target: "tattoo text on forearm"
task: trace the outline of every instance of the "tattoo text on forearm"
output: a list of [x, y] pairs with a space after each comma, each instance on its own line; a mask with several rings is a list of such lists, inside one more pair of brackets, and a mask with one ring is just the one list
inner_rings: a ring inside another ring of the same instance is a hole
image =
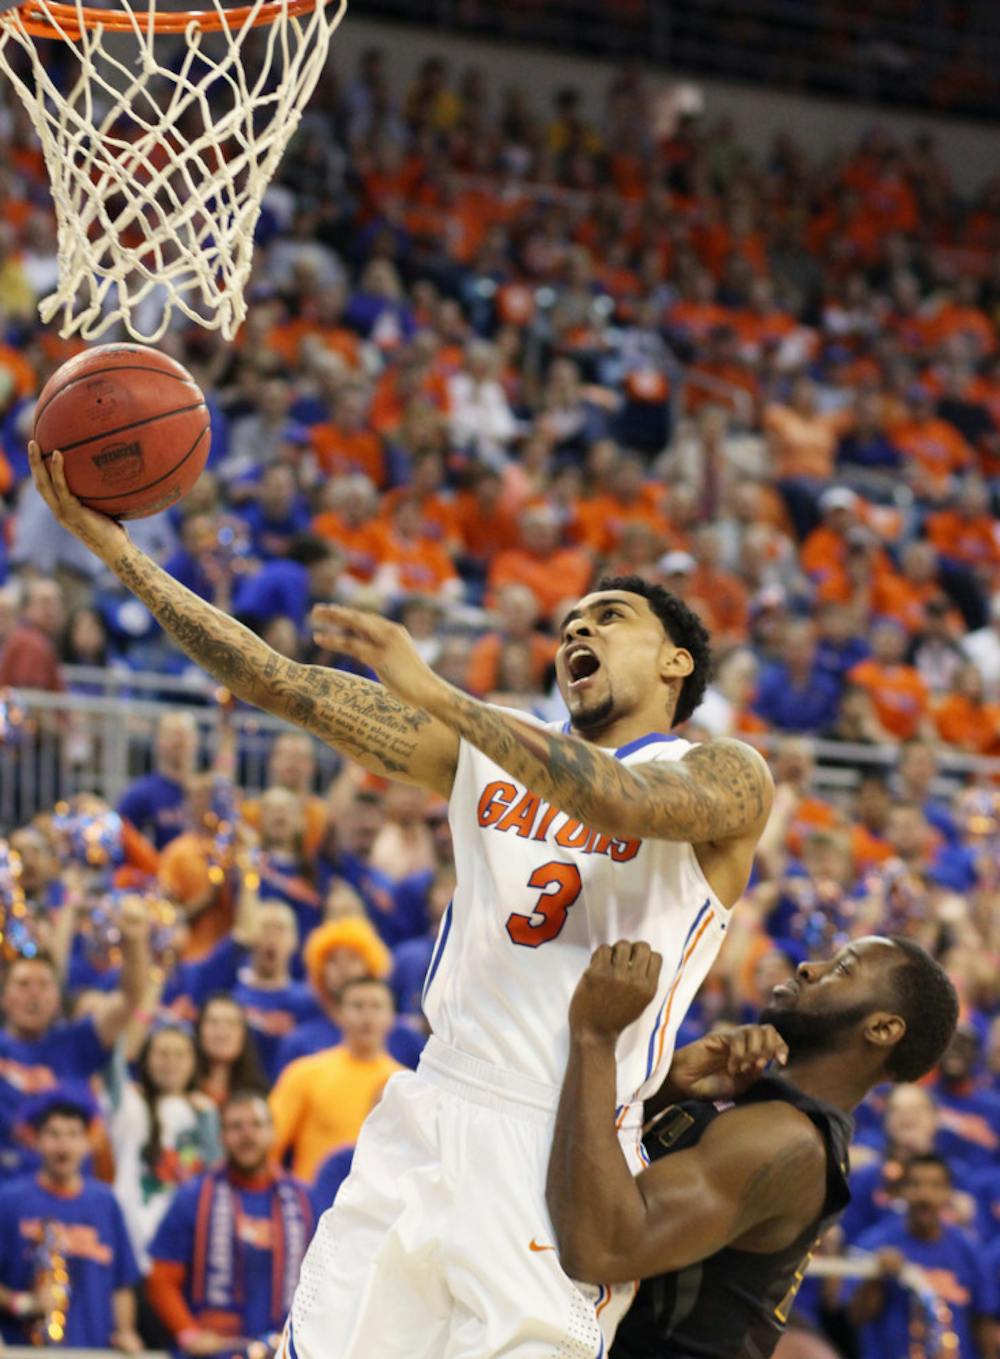
[[405, 772], [416, 749], [418, 731], [432, 720], [428, 715], [394, 699], [381, 686], [336, 671], [297, 664], [271, 650], [254, 633], [190, 593], [148, 559], [126, 551], [114, 566], [121, 581], [145, 604], [183, 651], [236, 695], [304, 727], [350, 756], [375, 758], [388, 775]]

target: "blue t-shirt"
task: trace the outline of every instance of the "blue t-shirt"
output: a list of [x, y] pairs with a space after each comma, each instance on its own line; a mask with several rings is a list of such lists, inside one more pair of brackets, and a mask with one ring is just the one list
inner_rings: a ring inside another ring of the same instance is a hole
[[307, 984], [293, 981], [279, 988], [265, 988], [252, 984], [243, 975], [232, 990], [233, 998], [244, 1007], [249, 1025], [253, 1033], [263, 1069], [272, 1083], [280, 1072], [279, 1051], [285, 1038], [318, 1016], [319, 1006], [311, 989]]
[[971, 1190], [977, 1202], [977, 1230], [983, 1241], [988, 1242], [995, 1240], [1000, 1244], [1000, 1165], [995, 1165], [974, 1175], [971, 1186]]
[[287, 1034], [292, 1034], [298, 1026], [319, 1016], [319, 1006], [310, 987], [303, 983], [291, 981], [284, 986], [269, 988], [256, 985], [250, 978], [247, 964], [248, 950], [230, 938], [221, 940], [204, 958], [182, 964], [174, 973], [164, 993], [164, 1003], [174, 1006], [183, 996], [189, 1000], [193, 1011], [199, 1010], [212, 995], [226, 991], [246, 1010], [248, 1023], [253, 1033], [262, 1067], [271, 1082], [278, 1076], [278, 1048]]
[[[65, 1345], [71, 1347], [109, 1349], [114, 1326], [113, 1295], [116, 1290], [134, 1287], [140, 1277], [121, 1210], [109, 1187], [86, 1178], [79, 1193], [72, 1196], [54, 1193], [32, 1175], [15, 1180], [0, 1190], [0, 1283], [16, 1291], [32, 1290], [41, 1265], [40, 1255], [46, 1222], [55, 1223], [55, 1238], [66, 1259], [69, 1281], [69, 1304], [66, 1312]], [[5, 1314], [0, 1319], [4, 1340], [12, 1344], [25, 1344], [31, 1322], [22, 1323]]]
[[364, 903], [369, 920], [390, 949], [407, 940], [425, 933], [428, 927], [427, 898], [435, 876], [429, 871], [419, 872], [398, 880], [370, 865], [360, 856], [342, 851], [331, 857], [321, 856], [318, 863], [320, 888], [325, 891], [333, 877], [341, 878], [356, 891]]
[[[955, 1227], [943, 1225], [940, 1237], [933, 1241], [919, 1240], [910, 1233], [905, 1216], [887, 1220], [860, 1237], [857, 1243], [859, 1249], [872, 1252], [888, 1247], [899, 1249], [906, 1259], [923, 1270], [936, 1294], [947, 1306], [951, 1315], [950, 1329], [957, 1335], [959, 1344], [954, 1359], [977, 1359], [978, 1351], [974, 1344], [972, 1324], [975, 1317], [994, 1315], [997, 1307], [996, 1287], [974, 1239]], [[859, 1329], [861, 1359], [909, 1359], [911, 1294], [895, 1281], [885, 1280], [885, 1307], [875, 1320]], [[848, 1286], [848, 1295], [856, 1291], [857, 1283]]]
[[293, 960], [292, 975], [297, 978], [304, 976], [301, 957], [301, 948], [308, 936], [322, 921], [322, 899], [316, 887], [302, 875], [300, 863], [293, 858], [269, 851], [260, 855], [258, 866], [259, 878], [258, 896], [260, 900], [278, 900], [290, 905], [296, 917], [300, 949]]
[[418, 1015], [422, 1013], [422, 991], [435, 944], [435, 938], [427, 936], [409, 940], [399, 945], [394, 951], [394, 967], [390, 978], [398, 1012], [407, 1015]]
[[842, 684], [846, 675], [855, 665], [868, 658], [871, 649], [863, 638], [856, 637], [836, 646], [826, 638], [819, 641], [816, 648], [815, 663], [818, 670], [832, 678], [838, 685]]
[[214, 603], [217, 587], [200, 561], [195, 557], [183, 549], [179, 549], [163, 563], [163, 569], [177, 581], [202, 599]]
[[[266, 1336], [277, 1324], [274, 1316], [275, 1226], [272, 1216], [273, 1198], [268, 1188], [247, 1186], [233, 1178], [230, 1183], [238, 1201], [235, 1225], [238, 1237], [236, 1257], [238, 1272], [237, 1291], [242, 1300], [242, 1308], [229, 1314], [224, 1333], [255, 1338]], [[180, 1187], [153, 1237], [149, 1250], [152, 1260], [186, 1265], [185, 1300], [196, 1319], [208, 1308], [194, 1301], [190, 1268], [194, 1257], [197, 1210], [204, 1177], [200, 1176]], [[228, 1315], [221, 1309], [212, 1307], [212, 1328], [220, 1328]], [[313, 1224], [307, 1223], [307, 1241]], [[308, 1187], [302, 1186], [305, 1196], [309, 1196]], [[212, 1254], [210, 1241], [208, 1255]]]
[[755, 712], [779, 730], [802, 732], [818, 732], [830, 727], [836, 719], [840, 696], [840, 685], [832, 676], [815, 667], [806, 685], [801, 688], [794, 686], [789, 671], [785, 663], [775, 662], [765, 667], [760, 679], [757, 695], [753, 705]]
[[[851, 1200], [839, 1224], [849, 1245], [854, 1245], [861, 1237], [893, 1216], [901, 1216], [905, 1207], [898, 1193], [903, 1173], [897, 1162], [888, 1168], [883, 1155], [878, 1160], [853, 1172], [850, 1177]], [[954, 1188], [968, 1193], [978, 1200], [980, 1186], [977, 1178], [959, 1164], [953, 1162], [950, 1166]]]
[[242, 578], [236, 589], [233, 601], [233, 615], [252, 618], [262, 625], [275, 617], [284, 616], [290, 618], [300, 632], [304, 630], [306, 619], [311, 606], [311, 596], [308, 569], [300, 563], [287, 560], [273, 560], [265, 563], [255, 575]]
[[333, 1203], [341, 1185], [350, 1172], [354, 1154], [354, 1146], [346, 1146], [334, 1151], [321, 1165], [314, 1180], [311, 1192], [314, 1210], [317, 1220]]
[[20, 1039], [6, 1031], [0, 1031], [0, 1176], [7, 1178], [32, 1170], [39, 1164], [31, 1128], [21, 1125], [21, 1111], [28, 1100], [59, 1087], [70, 1097], [75, 1095], [89, 1108], [92, 1102], [88, 1080], [105, 1066], [110, 1053], [101, 1042], [91, 1016], [79, 1020], [56, 1024], [42, 1038], [35, 1040]]
[[273, 519], [267, 516], [259, 503], [250, 503], [239, 508], [236, 515], [247, 524], [250, 531], [254, 556], [264, 560], [282, 559], [288, 552], [294, 538], [308, 531], [311, 519], [309, 509], [302, 497], [297, 497], [288, 515], [281, 519]]
[[955, 1090], [939, 1079], [932, 1087], [932, 1092], [939, 1105], [939, 1125], [936, 1140], [941, 1155], [976, 1170], [985, 1169], [997, 1162], [1000, 1151], [1000, 1097], [989, 1089], [961, 1087]]
[[[278, 1051], [277, 1068], [278, 1073], [298, 1057], [309, 1056], [339, 1044], [343, 1036], [338, 1026], [325, 1015], [302, 1024], [281, 1041]], [[388, 1052], [397, 1062], [411, 1069], [415, 1069], [427, 1038], [405, 1024], [397, 1022], [390, 1032], [386, 1045]]]
[[838, 449], [837, 464], [886, 471], [892, 470], [900, 466], [902, 458], [899, 451], [886, 435], [879, 431], [868, 435], [848, 434], [841, 439]]
[[156, 850], [161, 850], [185, 828], [184, 809], [185, 790], [182, 784], [157, 772], [137, 779], [126, 791], [117, 807], [118, 813], [144, 834], [152, 838]]

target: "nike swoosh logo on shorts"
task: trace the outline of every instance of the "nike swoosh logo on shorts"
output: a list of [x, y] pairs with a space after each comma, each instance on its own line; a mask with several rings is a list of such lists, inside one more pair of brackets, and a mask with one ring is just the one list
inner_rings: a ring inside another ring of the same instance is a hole
[[557, 1247], [550, 1245], [545, 1245], [539, 1244], [535, 1238], [533, 1238], [529, 1244], [529, 1249], [533, 1252], [555, 1251]]

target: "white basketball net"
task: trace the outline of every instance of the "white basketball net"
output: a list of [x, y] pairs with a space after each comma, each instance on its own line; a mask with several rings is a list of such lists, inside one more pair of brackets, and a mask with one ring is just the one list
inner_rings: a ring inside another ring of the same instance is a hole
[[[136, 11], [129, 0], [113, 0], [115, 17], [128, 16], [125, 33], [60, 19], [47, 0], [29, 0], [33, 18], [44, 17], [70, 49], [70, 79], [61, 91], [46, 68], [56, 42], [33, 37], [26, 29], [22, 9], [9, 9], [0, 1], [0, 67], [14, 83], [38, 133], [51, 181], [59, 240], [59, 287], [38, 306], [43, 322], [59, 319], [60, 334], [95, 339], [120, 323], [137, 340], [154, 343], [169, 328], [175, 310], [231, 340], [246, 315], [244, 289], [252, 264], [253, 236], [263, 196], [325, 65], [330, 39], [346, 10], [346, 0], [317, 1], [315, 9], [299, 17], [288, 13], [289, 0], [256, 0], [245, 19], [231, 27], [221, 0], [209, 0], [223, 27], [215, 34], [193, 21], [182, 34], [157, 34], [152, 23], [157, 0]], [[253, 26], [264, 7], [275, 20], [263, 28]], [[31, 84], [26, 82], [20, 48], [30, 58]]]

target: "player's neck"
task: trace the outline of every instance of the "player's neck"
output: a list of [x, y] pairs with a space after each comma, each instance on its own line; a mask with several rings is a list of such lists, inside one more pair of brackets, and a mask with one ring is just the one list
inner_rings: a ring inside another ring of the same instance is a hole
[[781, 1074], [805, 1095], [850, 1113], [859, 1105], [875, 1082], [866, 1071], [860, 1069], [840, 1052], [819, 1054], [797, 1060], [792, 1059]]
[[661, 703], [648, 709], [611, 720], [604, 726], [580, 729], [572, 725], [572, 734], [603, 748], [617, 750], [654, 733], [670, 734], [673, 716], [664, 710]]

